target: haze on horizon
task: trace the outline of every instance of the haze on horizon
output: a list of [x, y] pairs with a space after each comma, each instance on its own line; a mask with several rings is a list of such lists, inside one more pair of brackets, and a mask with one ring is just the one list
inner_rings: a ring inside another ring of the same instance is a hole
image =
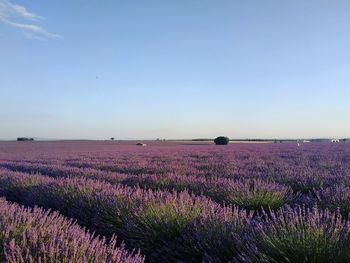
[[190, 138], [211, 138], [221, 134], [234, 138], [287, 138], [350, 137], [350, 66], [349, 1], [303, 0], [278, 1], [240, 0], [119, 1], [75, 0], [50, 1], [0, 0], [0, 139], [11, 139], [21, 136], [64, 139], [106, 139], [112, 137], [119, 139]]

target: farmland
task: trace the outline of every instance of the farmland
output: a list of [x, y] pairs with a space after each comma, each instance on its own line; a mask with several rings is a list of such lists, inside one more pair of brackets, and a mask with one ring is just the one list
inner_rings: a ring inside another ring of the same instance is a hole
[[55, 142], [0, 142], [0, 225], [2, 233], [7, 229], [11, 229], [0, 236], [2, 246], [1, 261], [18, 262], [65, 262], [258, 262], [350, 262], [350, 179], [350, 143], [313, 143], [298, 145], [289, 143], [275, 144], [236, 143], [225, 146], [217, 146], [205, 143], [157, 142], [147, 142], [147, 147], [137, 147], [135, 142], [105, 141], [59, 141]]

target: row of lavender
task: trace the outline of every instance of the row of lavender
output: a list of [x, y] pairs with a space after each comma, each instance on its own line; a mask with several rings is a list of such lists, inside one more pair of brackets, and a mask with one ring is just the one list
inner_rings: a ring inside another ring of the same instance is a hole
[[18, 205], [9, 203], [3, 199], [0, 199], [0, 241], [1, 245], [0, 256], [0, 262], [74, 262], [78, 263], [83, 262], [89, 262], [93, 263], [97, 262], [134, 263], [139, 263], [143, 262], [143, 258], [137, 254], [133, 256], [128, 253], [123, 247], [116, 247], [116, 241], [113, 237], [108, 244], [102, 239], [100, 239], [87, 232], [71, 220], [67, 220], [56, 212], [45, 211], [36, 207], [32, 209], [18, 206]]
[[224, 207], [203, 196], [194, 196], [185, 192], [175, 193], [146, 190], [118, 185], [112, 185], [101, 181], [78, 178], [55, 178], [16, 172], [4, 169], [0, 171], [0, 194], [13, 201], [31, 206], [37, 205], [56, 210], [69, 217], [76, 219], [78, 223], [109, 238], [116, 234], [124, 240], [129, 248], [140, 248], [149, 262], [228, 262], [348, 262], [350, 258], [350, 221], [342, 219], [340, 214], [314, 208], [308, 209], [301, 207], [291, 208], [285, 207], [276, 211], [263, 212], [258, 216], [236, 207]]
[[[76, 178], [56, 178], [2, 170], [0, 170], [0, 194], [10, 200], [30, 206], [35, 205], [56, 210], [68, 217], [76, 219], [79, 224], [109, 238], [115, 234], [124, 241], [129, 248], [141, 248], [142, 253], [147, 255], [146, 259], [154, 262], [175, 261], [179, 259], [189, 261], [197, 261], [208, 253], [206, 258], [211, 261], [226, 261], [231, 258], [244, 258], [245, 250], [237, 248], [243, 246], [242, 241], [231, 237], [232, 233], [237, 237], [246, 221], [252, 217], [245, 212], [235, 208], [223, 208], [206, 197], [195, 197], [185, 192], [179, 193], [145, 191], [139, 188], [131, 188], [126, 186], [114, 185], [95, 180]], [[208, 232], [209, 229], [218, 230], [214, 232]], [[226, 245], [220, 246], [224, 240]]]
[[[246, 173], [233, 178], [209, 177], [201, 176], [197, 174], [193, 175], [185, 175], [169, 173], [159, 174], [138, 174], [120, 173], [98, 169], [83, 157], [80, 162], [86, 161], [88, 165], [94, 166], [94, 168], [77, 167], [67, 165], [68, 160], [63, 164], [34, 163], [31, 161], [0, 161], [0, 166], [16, 171], [20, 171], [30, 173], [39, 173], [55, 177], [83, 177], [106, 181], [113, 184], [121, 184], [131, 186], [138, 186], [149, 189], [170, 191], [174, 190], [179, 191], [188, 190], [193, 193], [199, 195], [204, 194], [220, 204], [230, 204], [240, 206], [241, 208], [257, 210], [264, 208], [276, 209], [286, 204], [294, 206], [296, 204], [302, 204], [310, 206], [317, 204], [323, 208], [328, 208], [333, 211], [339, 207], [342, 214], [346, 217], [350, 211], [350, 189], [349, 170], [335, 173], [334, 171], [327, 173], [316, 174], [307, 172], [309, 168], [306, 164], [304, 170], [299, 173], [291, 172], [282, 176], [278, 174], [262, 176], [254, 176]], [[348, 159], [347, 152], [342, 153], [341, 163]], [[311, 156], [310, 152], [305, 151]], [[336, 166], [341, 165], [337, 162]], [[217, 161], [212, 164], [216, 165]], [[314, 164], [313, 166], [320, 168]]]
[[113, 184], [119, 184], [131, 186], [138, 186], [144, 189], [160, 190], [167, 191], [175, 191], [180, 192], [186, 190], [198, 195], [202, 194], [222, 204], [228, 204], [237, 205], [243, 208], [251, 209], [268, 208], [275, 209], [287, 203], [291, 203], [297, 200], [298, 195], [295, 195], [290, 187], [284, 186], [270, 181], [266, 181], [259, 179], [245, 179], [237, 180], [222, 178], [207, 178], [191, 176], [184, 176], [172, 174], [158, 175], [133, 175], [97, 170], [99, 169], [70, 167], [59, 165], [36, 164], [21, 162], [0, 162], [0, 166], [12, 170], [34, 174], [38, 173], [53, 177], [80, 177], [106, 181]]

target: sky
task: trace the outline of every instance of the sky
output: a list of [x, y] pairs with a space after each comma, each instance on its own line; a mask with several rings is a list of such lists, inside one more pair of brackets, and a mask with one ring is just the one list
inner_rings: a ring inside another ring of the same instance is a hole
[[112, 137], [117, 139], [194, 138], [210, 138], [221, 135], [237, 138], [289, 138], [350, 137], [350, 1], [334, 0], [163, 0], [58, 0], [0, 0], [0, 139], [11, 139], [21, 136], [60, 139], [106, 139]]

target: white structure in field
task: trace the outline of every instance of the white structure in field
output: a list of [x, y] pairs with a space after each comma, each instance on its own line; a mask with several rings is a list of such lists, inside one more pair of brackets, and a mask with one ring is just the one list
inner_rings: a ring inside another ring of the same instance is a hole
[[338, 139], [331, 139], [331, 142], [334, 143], [339, 143], [341, 141]]

